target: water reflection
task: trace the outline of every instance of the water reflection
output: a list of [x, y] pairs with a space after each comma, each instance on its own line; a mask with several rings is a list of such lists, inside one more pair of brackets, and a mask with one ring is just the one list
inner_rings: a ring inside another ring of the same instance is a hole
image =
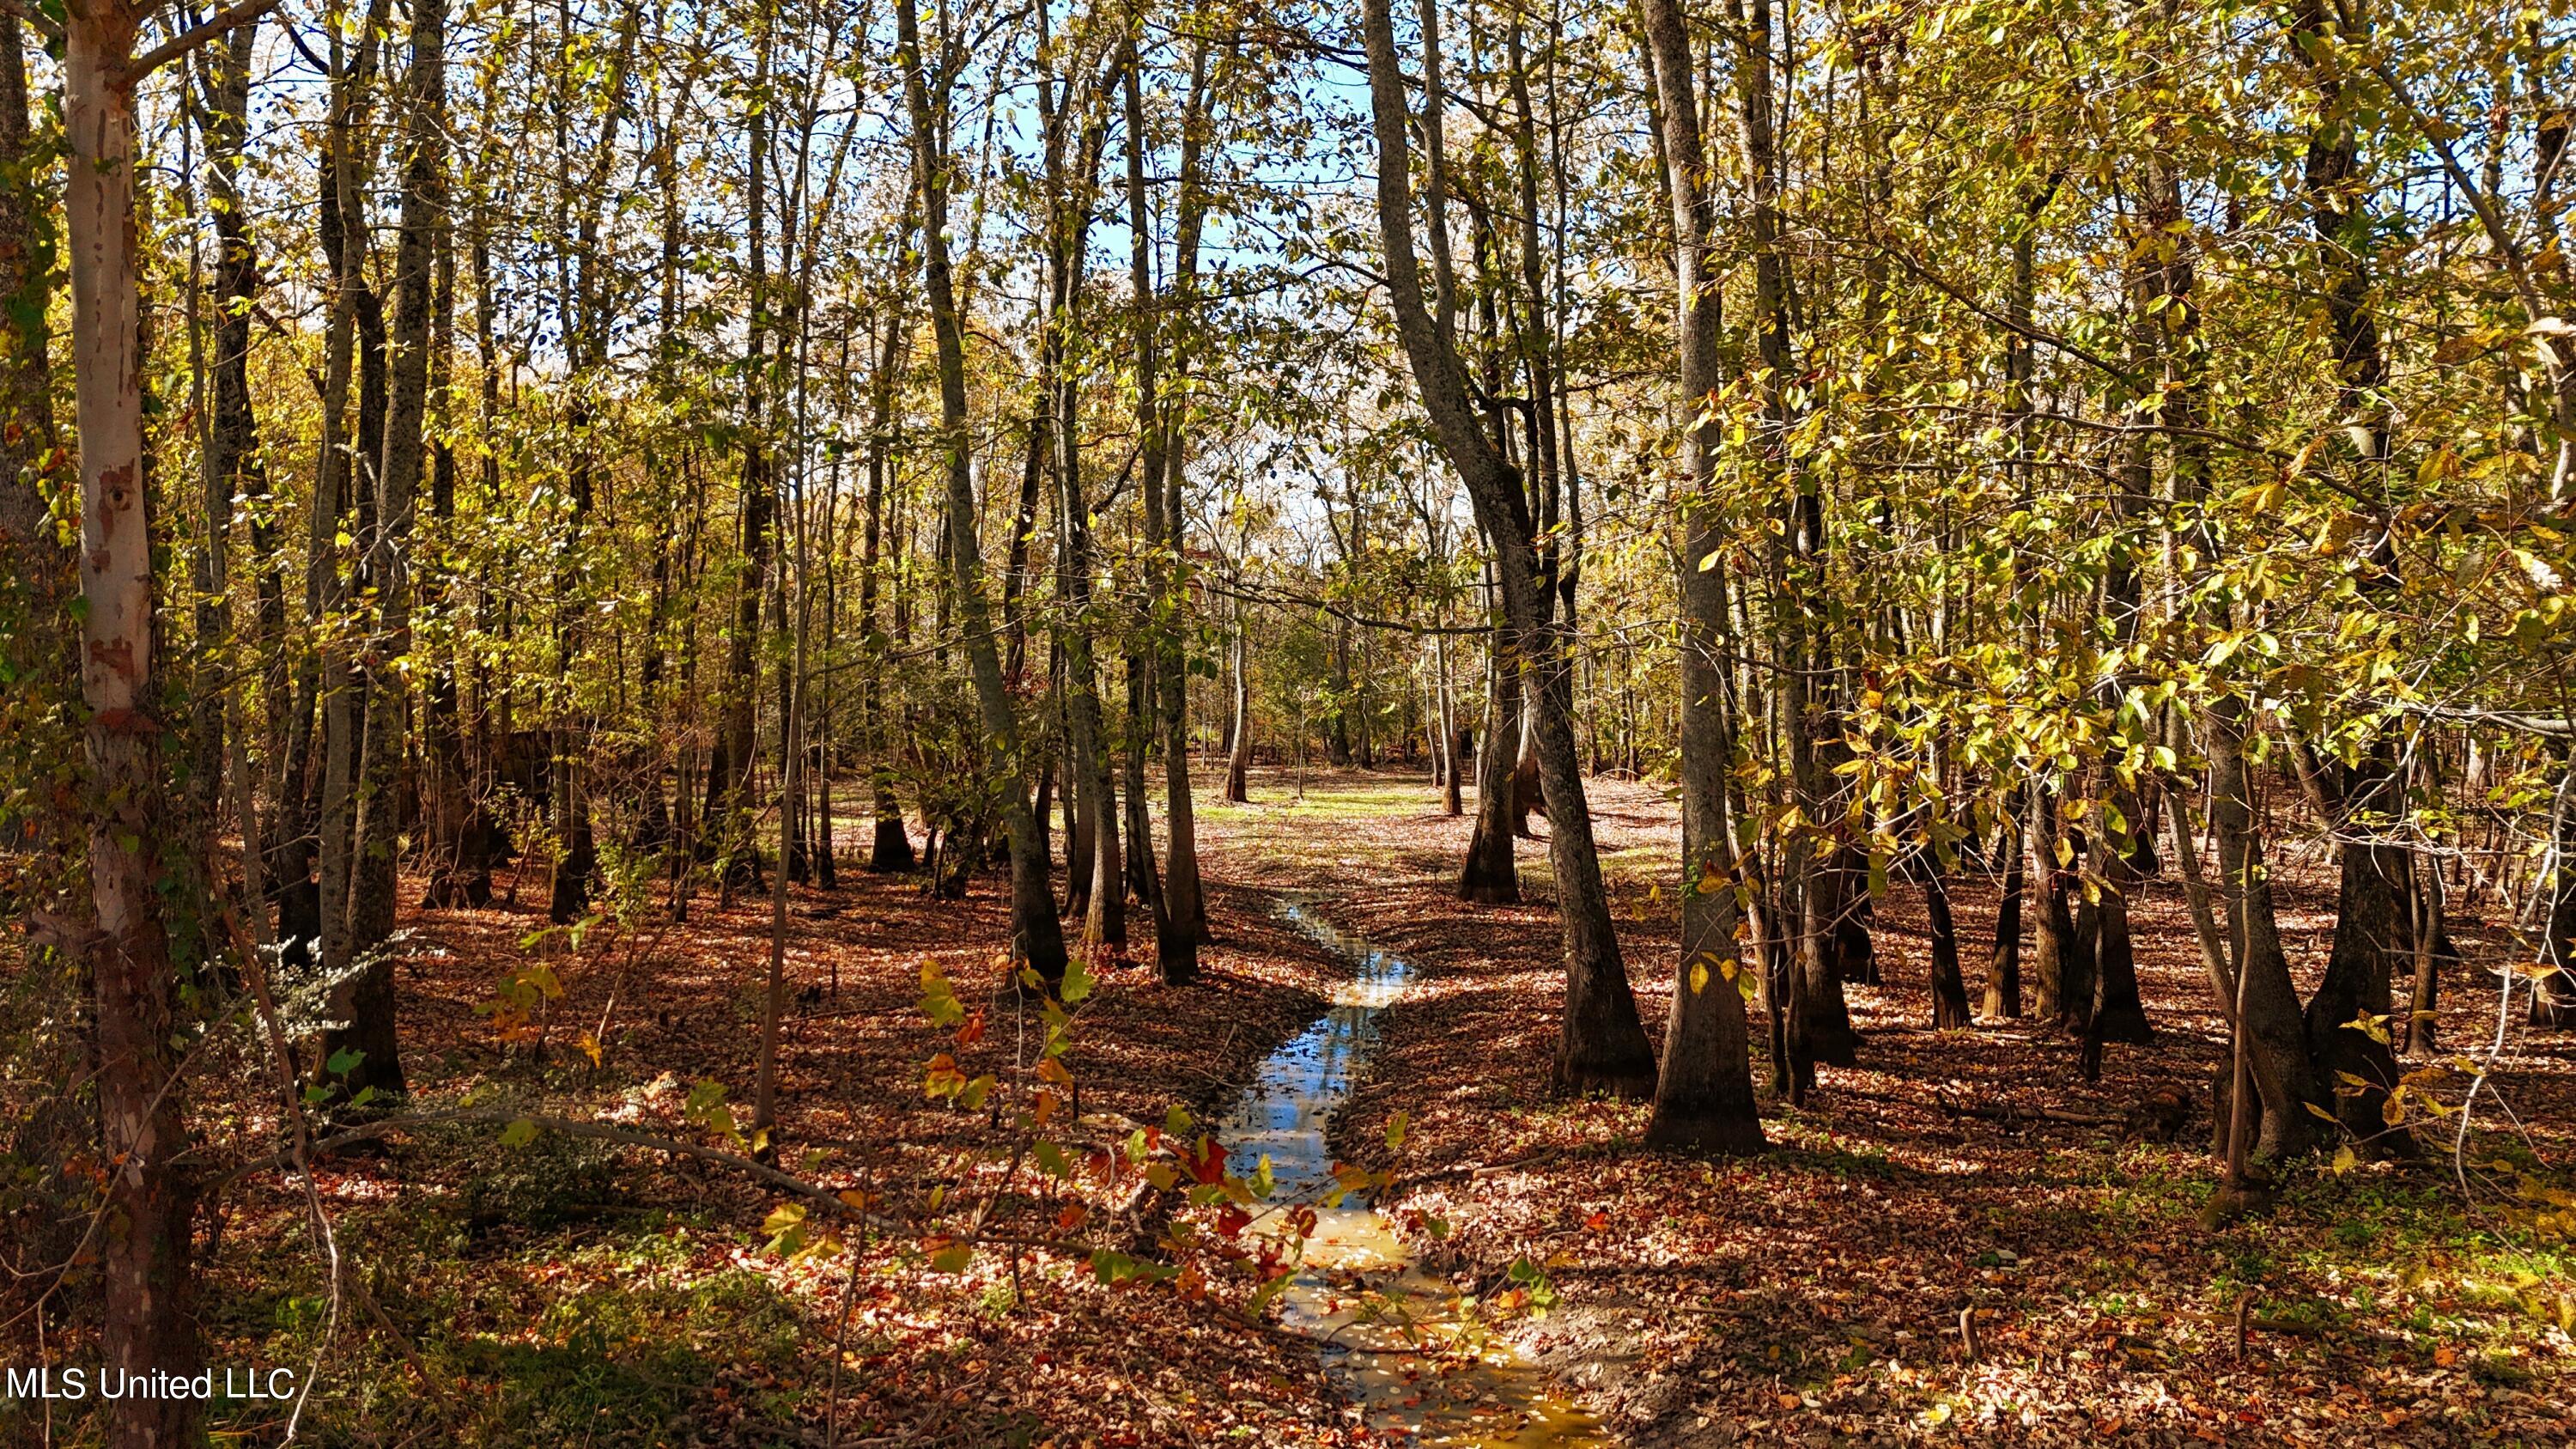
[[[1338, 1207], [1319, 1210], [1300, 1273], [1281, 1299], [1284, 1324], [1317, 1340], [1374, 1429], [1407, 1431], [1421, 1444], [1456, 1446], [1597, 1446], [1608, 1442], [1595, 1421], [1549, 1389], [1544, 1374], [1464, 1316], [1452, 1286], [1416, 1269], [1405, 1246], [1376, 1211], [1355, 1194]], [[1332, 928], [1302, 899], [1283, 907], [1284, 918], [1351, 964], [1353, 971], [1325, 1015], [1266, 1059], [1224, 1121], [1229, 1159], [1246, 1172], [1262, 1154], [1270, 1159], [1277, 1201], [1317, 1201], [1334, 1183], [1326, 1130], [1377, 1049], [1381, 1016], [1401, 995], [1412, 973], [1406, 961]]]

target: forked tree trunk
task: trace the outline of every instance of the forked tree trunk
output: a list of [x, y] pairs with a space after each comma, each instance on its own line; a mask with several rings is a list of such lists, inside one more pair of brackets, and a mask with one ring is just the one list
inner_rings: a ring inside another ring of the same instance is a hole
[[2330, 1109], [2331, 1103], [2312, 1067], [2303, 1018], [2280, 941], [2259, 828], [2254, 818], [2243, 750], [2242, 702], [2224, 698], [2202, 713], [2202, 742], [2210, 762], [2209, 811], [2217, 839], [2218, 871], [2241, 981], [2237, 983], [2248, 1066], [2262, 1105], [2256, 1136], [2245, 1156], [2269, 1160], [2303, 1151], [2319, 1137], [2311, 1106]]
[[[2316, 773], [2330, 796], [2326, 820], [2341, 851], [2338, 913], [2326, 972], [2304, 1015], [2320, 1081], [2335, 1084], [2336, 1111], [2348, 1131], [2381, 1155], [2410, 1155], [2416, 1146], [2408, 1129], [2388, 1124], [2383, 1110], [2398, 1078], [2389, 1013], [2394, 964], [2421, 960], [2428, 985], [2433, 942], [2416, 942], [2414, 852], [2396, 834], [2407, 812], [2406, 781], [2391, 738], [2372, 740], [2349, 769], [2325, 764]], [[2359, 145], [2322, 0], [2302, 0], [2291, 12], [2291, 48], [2311, 67], [2320, 105], [2305, 157], [2304, 177], [2318, 256], [2328, 277], [2325, 306], [2335, 343], [2340, 423], [2358, 482], [2385, 487], [2388, 459], [2384, 353], [2371, 301], [2372, 209], [2366, 187], [2358, 191]], [[2400, 590], [2401, 581], [2393, 518], [2373, 519], [2356, 583], [2363, 602], [2375, 604]]]

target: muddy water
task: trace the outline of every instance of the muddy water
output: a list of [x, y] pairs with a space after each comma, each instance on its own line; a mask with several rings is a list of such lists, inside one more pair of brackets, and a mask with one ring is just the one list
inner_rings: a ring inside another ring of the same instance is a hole
[[[1317, 1208], [1318, 1223], [1296, 1278], [1281, 1298], [1285, 1325], [1319, 1340], [1326, 1360], [1376, 1430], [1408, 1432], [1420, 1444], [1450, 1446], [1602, 1446], [1611, 1442], [1595, 1421], [1552, 1389], [1543, 1371], [1460, 1315], [1455, 1287], [1417, 1269], [1402, 1242], [1374, 1209], [1355, 1194], [1333, 1209]], [[1247, 1174], [1258, 1155], [1268, 1155], [1275, 1181], [1274, 1202], [1319, 1202], [1334, 1186], [1325, 1130], [1375, 1051], [1381, 1014], [1405, 993], [1411, 973], [1406, 961], [1339, 932], [1301, 901], [1283, 909], [1286, 918], [1355, 968], [1326, 1015], [1266, 1059], [1223, 1123], [1229, 1159]]]

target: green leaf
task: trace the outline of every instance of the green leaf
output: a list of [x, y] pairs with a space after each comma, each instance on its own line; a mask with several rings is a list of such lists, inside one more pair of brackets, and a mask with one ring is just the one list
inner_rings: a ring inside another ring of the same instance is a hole
[[331, 1075], [344, 1076], [354, 1070], [363, 1062], [365, 1054], [361, 1049], [343, 1048], [331, 1054], [326, 1063], [326, 1069]]
[[1078, 955], [1068, 960], [1066, 972], [1060, 988], [1061, 999], [1068, 1004], [1078, 1004], [1090, 995], [1095, 984], [1086, 964]]
[[1409, 1120], [1409, 1114], [1403, 1110], [1398, 1110], [1392, 1116], [1386, 1130], [1386, 1144], [1391, 1151], [1400, 1148], [1404, 1140]]
[[501, 1135], [500, 1142], [506, 1148], [517, 1148], [530, 1142], [536, 1134], [536, 1124], [529, 1118], [519, 1118], [508, 1124]]
[[1293, 1270], [1283, 1269], [1262, 1285], [1252, 1296], [1247, 1305], [1247, 1313], [1257, 1319], [1269, 1305], [1294, 1282], [1295, 1274]]
[[955, 1244], [935, 1252], [931, 1258], [931, 1264], [935, 1271], [952, 1274], [964, 1273], [971, 1263], [973, 1255], [972, 1246], [965, 1244]]

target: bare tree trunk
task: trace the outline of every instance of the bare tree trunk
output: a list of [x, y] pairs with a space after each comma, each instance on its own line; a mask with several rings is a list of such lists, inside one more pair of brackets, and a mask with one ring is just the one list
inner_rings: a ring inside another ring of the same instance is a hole
[[1454, 682], [1450, 668], [1447, 645], [1449, 636], [1445, 632], [1435, 637], [1437, 727], [1440, 733], [1438, 756], [1440, 762], [1443, 814], [1452, 817], [1462, 815], [1461, 752], [1458, 748]]
[[[368, 277], [369, 229], [363, 166], [357, 152], [390, 4], [374, 0], [357, 55], [346, 60], [335, 36], [332, 117], [324, 150], [322, 239], [334, 280], [334, 312], [326, 371], [321, 461], [315, 491], [314, 548], [326, 570], [321, 659], [322, 764], [318, 935], [332, 1018], [355, 1025], [358, 941], [352, 909], [358, 870], [356, 823], [362, 775], [366, 686], [344, 639], [345, 620], [330, 617], [346, 606], [366, 567], [363, 552], [342, 576], [339, 516], [353, 514], [345, 533], [362, 545], [374, 535], [375, 501], [372, 485], [382, 443], [383, 336], [381, 310]], [[356, 437], [347, 434], [345, 413], [353, 367], [357, 374], [358, 399]]]
[[2548, 901], [2547, 935], [2543, 944], [2543, 961], [2556, 969], [2535, 978], [2529, 1020], [2535, 1027], [2564, 1028], [2576, 1024], [2576, 757], [2562, 766], [2562, 779], [2552, 811], [2548, 869], [2542, 878]]
[[[82, 949], [94, 978], [96, 1077], [106, 1176], [101, 1207], [114, 1227], [100, 1243], [102, 1368], [133, 1374], [191, 1374], [199, 1363], [190, 1249], [195, 1187], [178, 1157], [188, 1148], [178, 1050], [179, 987], [162, 897], [185, 869], [162, 850], [173, 838], [154, 817], [169, 785], [160, 741], [150, 498], [145, 478], [141, 288], [137, 250], [134, 75], [129, 61], [141, 16], [123, 4], [78, 6], [66, 22], [62, 64], [66, 160], [64, 189], [80, 478], [80, 667], [90, 791], [87, 867], [97, 932]], [[177, 1396], [118, 1400], [107, 1414], [107, 1442], [115, 1449], [175, 1449], [191, 1440], [197, 1416], [194, 1401]]]
[[[903, 71], [916, 191], [921, 203], [924, 278], [937, 348], [950, 561], [959, 617], [986, 739], [1004, 782], [1004, 820], [1012, 861], [1012, 959], [1049, 983], [1062, 981], [1067, 958], [1050, 885], [1046, 843], [1032, 812], [1018, 726], [990, 630], [976, 520], [963, 346], [963, 325], [954, 292], [947, 238], [949, 186], [945, 104], [934, 110], [919, 32], [916, 0], [898, 0], [899, 63]], [[951, 72], [945, 47], [939, 79], [943, 103]]]
[[377, 473], [377, 525], [366, 573], [375, 587], [377, 618], [360, 774], [350, 928], [353, 950], [375, 956], [350, 986], [345, 1030], [324, 1033], [325, 1052], [357, 1051], [362, 1057], [346, 1076], [347, 1089], [396, 1096], [403, 1092], [392, 959], [380, 950], [393, 931], [395, 912], [395, 854], [402, 823], [397, 776], [403, 756], [407, 694], [404, 669], [411, 651], [410, 579], [412, 518], [426, 469], [430, 352], [435, 280], [434, 252], [446, 215], [445, 0], [412, 0], [404, 197], [395, 260], [389, 384], [382, 456]]
[[1516, 904], [1521, 900], [1514, 846], [1520, 722], [1523, 717], [1520, 670], [1509, 659], [1502, 643], [1502, 630], [1497, 623], [1487, 638], [1487, 702], [1483, 737], [1476, 758], [1477, 811], [1457, 887], [1460, 899], [1489, 904]]
[[1374, 130], [1379, 152], [1378, 213], [1387, 256], [1389, 298], [1413, 374], [1443, 452], [1460, 474], [1494, 549], [1509, 633], [1510, 668], [1528, 660], [1537, 707], [1541, 771], [1551, 825], [1549, 847], [1566, 949], [1566, 999], [1552, 1079], [1563, 1090], [1602, 1088], [1640, 1097], [1653, 1091], [1654, 1061], [1623, 966], [1594, 839], [1572, 732], [1569, 645], [1562, 620], [1550, 621], [1533, 521], [1521, 477], [1480, 428], [1458, 356], [1426, 310], [1414, 250], [1405, 83], [1396, 57], [1389, 0], [1364, 0], [1363, 16]]
[[[858, 626], [861, 639], [874, 638], [885, 525], [886, 495], [893, 467], [891, 452], [897, 366], [903, 350], [903, 307], [891, 306], [870, 383], [871, 419], [867, 459], [867, 490], [859, 584]], [[882, 682], [872, 670], [861, 681], [862, 726], [870, 759], [870, 796], [875, 820], [868, 870], [888, 874], [912, 869], [916, 858], [894, 788], [893, 752], [886, 724]], [[904, 235], [908, 243], [910, 230], [908, 214]]]
[[[1184, 984], [1198, 975], [1197, 947], [1206, 932], [1187, 756], [1187, 681], [1182, 614], [1187, 598], [1173, 586], [1186, 560], [1180, 479], [1182, 436], [1160, 399], [1159, 354], [1152, 266], [1155, 241], [1146, 189], [1146, 130], [1139, 59], [1132, 38], [1126, 47], [1124, 92], [1137, 404], [1145, 543], [1144, 581], [1150, 656], [1165, 762], [1168, 875], [1156, 882], [1145, 824], [1143, 753], [1150, 730], [1135, 708], [1146, 691], [1131, 679], [1129, 808], [1132, 819], [1131, 872], [1141, 884], [1154, 884], [1158, 971], [1165, 984]], [[1184, 306], [1195, 279], [1200, 213], [1196, 175], [1204, 125], [1206, 50], [1201, 41], [1196, 53], [1182, 139], [1182, 216], [1175, 293]]]
[[1681, 680], [1682, 933], [1675, 988], [1646, 1139], [1651, 1144], [1730, 1154], [1759, 1151], [1765, 1144], [1751, 1082], [1743, 984], [1748, 982], [1737, 945], [1739, 868], [1728, 818], [1727, 781], [1734, 765], [1736, 724], [1727, 683], [1735, 652], [1725, 570], [1702, 565], [1724, 546], [1730, 523], [1715, 493], [1720, 426], [1703, 406], [1722, 385], [1721, 305], [1710, 254], [1716, 212], [1702, 147], [1695, 60], [1677, 0], [1641, 0], [1665, 160], [1665, 189], [1675, 225], [1679, 413], [1695, 419], [1686, 442], [1687, 490], [1675, 499], [1678, 536], [1674, 561], [1685, 624], [1679, 651]]
[[[775, 486], [766, 444], [768, 357], [766, 204], [770, 143], [769, 111], [765, 104], [754, 107], [749, 125], [747, 235], [748, 308], [739, 543], [743, 564], [731, 633], [723, 715], [704, 817], [706, 846], [717, 852], [724, 881], [730, 886], [756, 885], [762, 867], [748, 812], [754, 757], [758, 683], [757, 639], [773, 554], [777, 507]], [[763, 23], [758, 70], [764, 83], [769, 76], [773, 33], [769, 23]]]
[[2016, 1019], [2022, 1015], [2021, 943], [2026, 874], [2022, 827], [2017, 811], [2008, 798], [2001, 825], [2005, 870], [1997, 907], [1995, 930], [1982, 1003], [1982, 1015], [1993, 1020]]
[[1225, 799], [1234, 803], [1248, 803], [1248, 773], [1251, 756], [1250, 733], [1252, 722], [1246, 613], [1248, 606], [1238, 602], [1235, 607], [1231, 646], [1231, 721]]

